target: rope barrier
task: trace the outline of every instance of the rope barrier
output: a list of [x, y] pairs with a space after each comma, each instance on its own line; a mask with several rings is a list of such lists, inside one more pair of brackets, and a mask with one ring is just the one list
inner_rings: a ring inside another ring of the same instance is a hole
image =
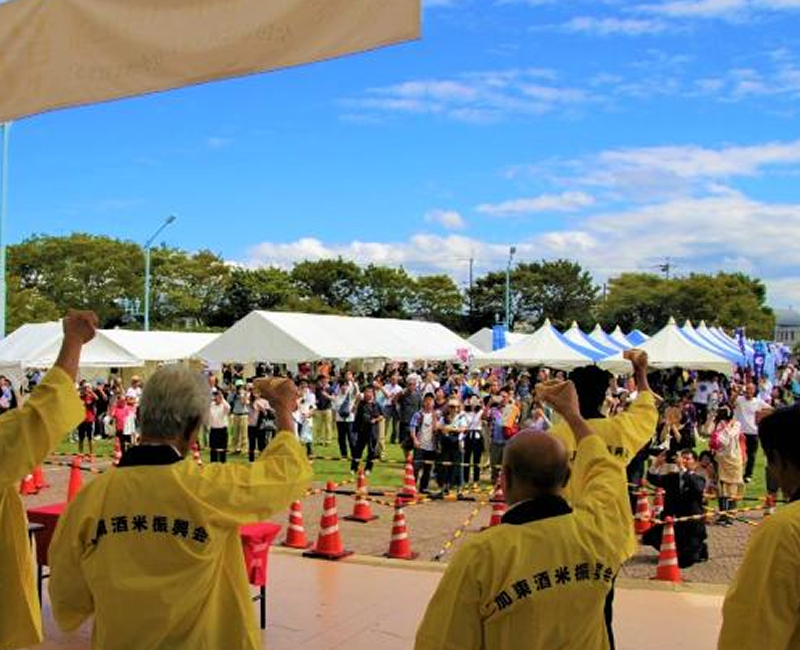
[[462, 525], [457, 528], [451, 537], [433, 557], [431, 561], [440, 561], [443, 556], [453, 547], [455, 543], [464, 533], [483, 507], [489, 503], [488, 499], [479, 502], [477, 506], [472, 510]]
[[[762, 511], [766, 509], [767, 505], [760, 505], [747, 508], [740, 508], [722, 511], [709, 509], [703, 514], [673, 518], [672, 522], [675, 524], [684, 522], [704, 520], [713, 516], [734, 516], [750, 512]], [[654, 526], [666, 524], [665, 520], [657, 519], [652, 519], [651, 522]]]

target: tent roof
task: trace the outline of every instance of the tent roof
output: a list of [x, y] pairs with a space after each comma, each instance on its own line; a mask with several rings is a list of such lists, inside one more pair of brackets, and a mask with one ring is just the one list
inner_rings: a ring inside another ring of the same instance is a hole
[[627, 339], [635, 346], [641, 345], [643, 343], [647, 341], [650, 337], [642, 332], [638, 329], [634, 329], [627, 335]]
[[618, 324], [615, 329], [610, 333], [608, 335], [609, 338], [625, 349], [629, 349], [633, 347], [633, 343], [625, 336]]
[[598, 323], [595, 327], [590, 334], [589, 332], [589, 337], [593, 340], [605, 347], [617, 351], [626, 349], [623, 345], [610, 337], [602, 328]]
[[328, 359], [457, 360], [462, 350], [471, 356], [480, 352], [477, 348], [438, 323], [402, 320], [353, 317], [284, 312], [254, 311], [239, 321], [215, 340], [198, 352], [198, 356], [212, 362], [255, 362], [292, 363]]
[[[53, 365], [57, 357], [63, 338], [62, 326], [60, 322], [43, 323], [23, 325], [0, 342], [0, 368], [23, 370], [30, 368], [47, 368]], [[83, 348], [81, 355], [81, 368], [138, 367], [143, 365], [143, 360], [117, 343], [98, 332], [97, 336]]]
[[592, 364], [604, 355], [596, 351], [576, 345], [567, 339], [546, 320], [543, 326], [520, 342], [513, 345], [491, 353], [478, 355], [475, 360], [479, 365], [491, 366], [518, 365], [536, 366], [540, 365], [563, 370], [569, 370]]
[[[733, 363], [723, 357], [693, 342], [686, 335], [676, 324], [674, 319], [670, 318], [669, 323], [660, 331], [639, 347], [648, 353], [650, 366], [657, 369], [664, 369], [679, 367], [694, 370], [708, 370], [731, 375]], [[621, 362], [627, 365], [628, 372], [631, 365], [619, 354], [600, 361], [598, 366], [617, 372]]]
[[214, 341], [220, 335], [215, 333], [176, 332], [160, 331], [138, 331], [115, 329], [113, 330], [102, 330], [101, 334], [121, 347], [127, 350], [135, 356], [146, 361], [161, 362], [188, 359], [196, 356], [200, 349]]
[[579, 346], [595, 351], [603, 356], [608, 356], [617, 352], [619, 348], [614, 348], [602, 344], [590, 337], [580, 329], [577, 322], [573, 321], [569, 329], [562, 334], [567, 340]]
[[[468, 338], [467, 341], [481, 351], [490, 353], [493, 349], [493, 333], [492, 328], [484, 327]], [[524, 339], [529, 334], [510, 332], [506, 332], [506, 340], [507, 346], [512, 345]]]
[[681, 327], [681, 331], [693, 342], [703, 347], [724, 357], [734, 363], [741, 366], [746, 364], [745, 360], [740, 351], [732, 349], [713, 338], [708, 331], [702, 331], [699, 329], [695, 329], [690, 320], [687, 319], [683, 326]]

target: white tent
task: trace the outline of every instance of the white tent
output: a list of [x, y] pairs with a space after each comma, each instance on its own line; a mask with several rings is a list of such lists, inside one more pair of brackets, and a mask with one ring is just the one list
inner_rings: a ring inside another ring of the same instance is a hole
[[630, 341], [632, 345], [637, 346], [647, 341], [650, 337], [642, 332], [638, 329], [634, 329], [625, 336]]
[[214, 363], [241, 362], [299, 363], [304, 361], [374, 359], [406, 361], [463, 360], [480, 352], [477, 348], [438, 323], [390, 319], [363, 318], [299, 313], [255, 311], [240, 320], [197, 354], [201, 358]]
[[[493, 332], [491, 328], [485, 327], [468, 337], [467, 341], [481, 351], [485, 352], [489, 352], [493, 351]], [[524, 339], [528, 334], [517, 333], [513, 332], [506, 332], [505, 336], [506, 342], [506, 346], [512, 345]]]
[[186, 360], [196, 357], [200, 350], [214, 341], [220, 335], [215, 333], [174, 332], [162, 331], [137, 331], [117, 329], [111, 330], [101, 330], [100, 335], [115, 343], [137, 357], [147, 362], [162, 363]]
[[680, 330], [693, 342], [703, 347], [724, 357], [733, 363], [743, 366], [746, 363], [743, 356], [740, 351], [732, 350], [727, 346], [713, 339], [706, 339], [699, 330], [695, 329], [691, 321], [687, 319]]
[[618, 324], [615, 329], [607, 335], [611, 340], [621, 346], [625, 349], [629, 349], [634, 347], [631, 341], [628, 340]]
[[[650, 366], [656, 369], [666, 369], [678, 367], [690, 370], [706, 370], [718, 372], [730, 375], [734, 365], [723, 357], [711, 351], [692, 342], [680, 329], [676, 324], [674, 318], [670, 318], [669, 323], [660, 331], [639, 347], [648, 353]], [[630, 364], [622, 358], [621, 353], [598, 362], [598, 366], [618, 373], [620, 364], [627, 364], [627, 371], [630, 371]]]
[[563, 335], [567, 340], [579, 346], [587, 348], [595, 351], [603, 356], [608, 356], [616, 353], [619, 349], [603, 345], [590, 337], [580, 329], [577, 322], [573, 321], [570, 328], [565, 331]]
[[508, 347], [490, 353], [486, 353], [476, 356], [475, 363], [482, 366], [502, 366], [509, 365], [544, 366], [564, 370], [572, 370], [579, 367], [591, 365], [602, 355], [595, 350], [590, 350], [585, 347], [581, 347], [568, 340], [546, 320], [543, 326], [520, 342]]
[[606, 333], [598, 323], [589, 335], [590, 338], [604, 347], [618, 351], [626, 349], [622, 344], [617, 342]]
[[[0, 342], [0, 373], [13, 377], [17, 383], [21, 381], [26, 370], [31, 369], [43, 369], [51, 367], [56, 360], [63, 338], [62, 324], [58, 322], [23, 325]], [[100, 331], [97, 336], [83, 348], [81, 356], [81, 368], [87, 369], [117, 367], [139, 367], [144, 365], [144, 360], [105, 336]]]

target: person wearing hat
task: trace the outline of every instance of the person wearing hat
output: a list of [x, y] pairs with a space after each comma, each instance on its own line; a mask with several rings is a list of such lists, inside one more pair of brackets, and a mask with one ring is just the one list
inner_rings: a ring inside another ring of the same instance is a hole
[[246, 389], [245, 383], [242, 378], [237, 378], [234, 383], [235, 389], [228, 397], [231, 408], [230, 423], [230, 427], [235, 453], [240, 454], [247, 439], [248, 413], [249, 395]]
[[84, 419], [85, 411], [74, 384], [79, 365], [82, 346], [94, 338], [98, 322], [94, 313], [70, 311], [62, 322], [64, 336], [60, 352], [53, 367], [22, 406], [0, 416], [0, 586], [0, 648], [8, 649], [32, 646], [42, 641], [41, 613], [32, 566], [24, 506], [17, 490], [20, 480], [44, 460], [62, 439]]

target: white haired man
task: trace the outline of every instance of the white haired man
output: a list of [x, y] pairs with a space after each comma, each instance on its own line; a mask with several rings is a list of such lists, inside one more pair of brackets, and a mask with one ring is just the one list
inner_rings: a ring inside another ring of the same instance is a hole
[[145, 387], [139, 409], [142, 443], [126, 452], [117, 469], [104, 474], [83, 489], [62, 516], [49, 551], [51, 566], [50, 593], [55, 619], [64, 630], [73, 630], [94, 613], [93, 646], [107, 650], [147, 648], [228, 648], [255, 649], [261, 647], [248, 587], [239, 533], [240, 525], [261, 520], [285, 509], [291, 501], [303, 496], [312, 476], [311, 467], [293, 433], [292, 415], [298, 391], [290, 380], [260, 380], [255, 386], [274, 408], [279, 433], [254, 464], [213, 464], [202, 468], [184, 458], [208, 416], [208, 390], [200, 375], [176, 365], [158, 370]]

